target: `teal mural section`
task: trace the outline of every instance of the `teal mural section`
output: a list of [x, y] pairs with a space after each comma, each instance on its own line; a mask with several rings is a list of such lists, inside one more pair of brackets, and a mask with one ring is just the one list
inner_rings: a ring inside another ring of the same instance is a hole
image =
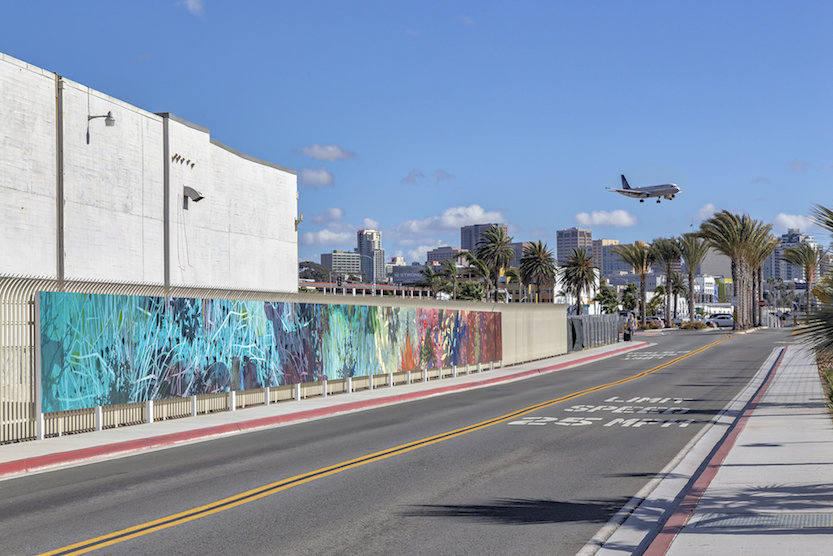
[[501, 360], [501, 314], [496, 312], [322, 304], [40, 292], [42, 411], [49, 412], [323, 380]]

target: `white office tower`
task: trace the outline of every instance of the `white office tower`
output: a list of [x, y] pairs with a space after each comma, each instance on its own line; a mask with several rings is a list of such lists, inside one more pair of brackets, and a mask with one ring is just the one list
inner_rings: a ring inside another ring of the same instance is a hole
[[384, 282], [386, 277], [385, 272], [385, 253], [382, 247], [382, 235], [380, 231], [370, 229], [357, 231], [357, 252], [361, 257], [361, 269], [365, 276], [366, 282]]

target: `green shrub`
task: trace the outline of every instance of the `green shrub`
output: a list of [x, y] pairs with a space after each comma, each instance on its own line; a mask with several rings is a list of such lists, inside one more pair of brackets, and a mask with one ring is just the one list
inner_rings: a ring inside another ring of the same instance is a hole
[[681, 324], [680, 329], [692, 329], [697, 330], [707, 328], [707, 326], [704, 322], [697, 321], [693, 322], [685, 322]]

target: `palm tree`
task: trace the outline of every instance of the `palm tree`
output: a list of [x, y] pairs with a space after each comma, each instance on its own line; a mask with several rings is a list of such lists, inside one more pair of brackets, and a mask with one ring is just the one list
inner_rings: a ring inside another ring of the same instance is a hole
[[[753, 293], [753, 300], [763, 300], [763, 266], [765, 262], [780, 245], [780, 241], [767, 232], [768, 238], [757, 244], [757, 248], [752, 250], [750, 260], [754, 274], [753, 287], [757, 293]], [[755, 324], [760, 327], [762, 320], [762, 308], [759, 303], [756, 309], [754, 302], [752, 310], [755, 311]]]
[[589, 298], [593, 295], [597, 282], [597, 267], [593, 265], [592, 256], [589, 256], [586, 250], [582, 248], [574, 248], [567, 260], [563, 265], [561, 269], [562, 280], [564, 288], [569, 292], [575, 295], [576, 299], [576, 315], [582, 315], [582, 292], [586, 292]]
[[636, 309], [639, 303], [639, 289], [637, 284], [630, 282], [622, 293], [621, 299], [622, 309], [628, 311]]
[[820, 248], [814, 247], [806, 243], [800, 243], [784, 250], [782, 260], [799, 267], [803, 270], [806, 283], [806, 293], [807, 313], [811, 312], [812, 300], [812, 287], [815, 273], [821, 262], [824, 253]]
[[520, 272], [523, 282], [529, 284], [534, 282], [536, 286], [537, 301], [540, 302], [541, 298], [540, 294], [542, 286], [553, 288], [556, 280], [557, 270], [556, 266], [557, 262], [551, 250], [549, 250], [547, 244], [540, 241], [533, 243], [524, 246], [523, 253], [520, 263]]
[[674, 266], [679, 263], [681, 255], [680, 248], [675, 239], [671, 238], [657, 238], [652, 243], [651, 248], [655, 253], [655, 259], [662, 264], [664, 274], [666, 283], [665, 322], [666, 327], [670, 326], [671, 289], [670, 284]]
[[645, 284], [647, 274], [651, 271], [651, 267], [655, 261], [655, 255], [652, 249], [643, 242], [636, 242], [632, 244], [616, 246], [611, 250], [620, 256], [625, 263], [631, 266], [640, 279], [640, 312], [641, 322], [644, 327], [646, 320], [646, 293]]
[[447, 259], [442, 262], [441, 267], [444, 275], [449, 277], [453, 284], [453, 295], [452, 299], [457, 299], [457, 280], [459, 272], [456, 262], [452, 259]]
[[505, 228], [495, 225], [482, 233], [476, 249], [476, 256], [480, 259], [484, 260], [492, 272], [494, 279], [495, 288], [494, 295], [494, 301], [497, 302], [498, 298], [497, 284], [499, 283], [499, 277], [502, 270], [510, 265], [514, 258], [514, 251], [510, 244], [514, 239], [506, 234]]
[[523, 285], [519, 271], [515, 268], [510, 268], [505, 271], [506, 284], [507, 288], [506, 287], [507, 295], [506, 302], [508, 302], [509, 289], [508, 288], [510, 281], [514, 280], [520, 284], [519, 295], [522, 293]]
[[686, 296], [688, 291], [685, 282], [685, 278], [679, 273], [673, 273], [669, 285], [669, 290], [673, 297], [673, 315], [675, 319], [677, 316], [677, 308], [679, 296]]
[[416, 284], [421, 287], [427, 287], [431, 289], [435, 299], [443, 284], [442, 275], [435, 272], [433, 265], [426, 265], [420, 272], [423, 278]]
[[490, 276], [491, 272], [487, 264], [483, 260], [479, 259], [471, 252], [467, 252], [465, 256], [468, 263], [468, 274], [470, 281], [472, 277], [478, 280], [483, 280], [484, 284], [483, 290], [485, 295], [488, 295], [488, 292], [491, 287], [491, 283]]
[[691, 322], [694, 322], [695, 306], [694, 287], [695, 273], [698, 266], [702, 264], [709, 252], [710, 248], [697, 234], [691, 233], [686, 233], [678, 239], [678, 244], [680, 248], [681, 257], [686, 267], [688, 278], [688, 291], [689, 315]]
[[748, 329], [751, 325], [751, 313], [748, 309], [751, 301], [751, 275], [750, 260], [756, 244], [761, 241], [762, 224], [747, 215], [736, 215], [723, 210], [701, 224], [699, 235], [712, 247], [730, 258], [732, 263], [732, 277], [735, 295], [738, 301], [737, 316], [734, 329]]
[[[799, 333], [806, 336], [808, 341], [813, 347], [817, 354], [829, 356], [833, 349], [833, 279], [828, 277], [822, 280], [814, 292], [818, 300], [818, 304], [815, 310], [808, 314], [806, 326], [800, 329]], [[833, 233], [833, 211], [820, 205], [814, 205], [811, 217], [817, 225]]]
[[619, 300], [615, 289], [609, 286], [602, 286], [594, 299], [597, 302], [601, 304], [603, 312], [606, 314], [613, 314], [617, 313], [619, 305]]

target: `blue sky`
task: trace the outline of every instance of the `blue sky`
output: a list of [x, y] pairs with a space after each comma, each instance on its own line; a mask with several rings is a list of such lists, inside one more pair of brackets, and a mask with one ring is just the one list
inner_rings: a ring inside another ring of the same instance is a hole
[[[689, 232], [716, 210], [727, 209], [773, 224], [777, 234], [796, 226], [827, 245], [830, 234], [812, 227], [807, 215], [814, 203], [833, 207], [833, 3], [812, 1], [628, 2], [306, 1], [290, 2], [197, 0], [145, 1], [14, 2], [4, 7], [0, 28], [0, 51], [153, 112], [169, 112], [210, 129], [212, 137], [237, 150], [299, 171], [300, 259], [318, 261], [320, 253], [355, 248], [357, 228], [380, 228], [387, 255], [422, 261], [426, 251], [440, 245], [459, 245], [460, 225], [498, 221], [506, 223], [516, 241], [545, 241], [555, 250], [555, 230], [576, 226], [593, 229], [593, 238], [648, 241]], [[641, 203], [604, 190], [618, 185], [623, 172], [633, 186], [675, 182], [684, 190], [674, 201]]]

